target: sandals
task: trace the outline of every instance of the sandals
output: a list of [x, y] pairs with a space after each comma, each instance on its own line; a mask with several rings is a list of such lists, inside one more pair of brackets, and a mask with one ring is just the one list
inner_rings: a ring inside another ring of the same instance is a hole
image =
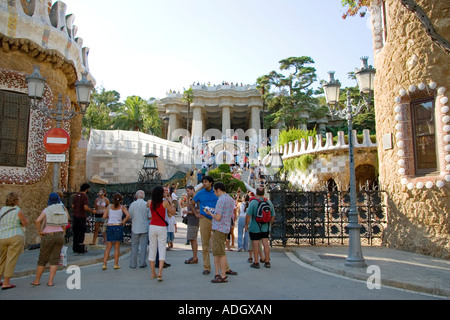
[[195, 259], [192, 257], [190, 258], [183, 263], [188, 264], [196, 264], [198, 263], [198, 259], [199, 258]]
[[210, 281], [213, 283], [227, 283], [228, 281], [228, 276], [225, 276], [223, 279], [220, 275], [216, 275], [214, 279]]
[[227, 273], [225, 274], [230, 275], [238, 275], [238, 273], [234, 271], [232, 271], [231, 269], [225, 272]]
[[[253, 263], [249, 266], [252, 268], [258, 269], [260, 268], [260, 264], [258, 263]], [[271, 268], [270, 262], [264, 262], [264, 267], [267, 268]]]

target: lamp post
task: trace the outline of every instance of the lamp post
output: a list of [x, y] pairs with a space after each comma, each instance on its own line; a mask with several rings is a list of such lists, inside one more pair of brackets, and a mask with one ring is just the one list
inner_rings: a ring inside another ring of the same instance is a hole
[[[40, 66], [34, 66], [32, 74], [26, 77], [26, 79], [28, 86], [28, 94], [31, 100], [31, 109], [41, 111], [48, 118], [56, 120], [56, 127], [61, 128], [63, 121], [67, 121], [72, 119], [79, 114], [84, 115], [90, 102], [90, 97], [93, 86], [92, 82], [88, 81], [86, 77], [87, 73], [82, 73], [82, 78], [80, 81], [76, 81], [75, 85], [78, 105], [80, 106], [80, 111], [76, 112], [75, 110], [67, 111], [68, 110], [63, 111], [62, 96], [60, 93], [58, 102], [56, 106], [56, 110], [50, 109], [46, 106], [40, 104], [44, 94], [46, 82], [45, 78], [40, 75]], [[60, 166], [59, 162], [54, 162], [53, 181], [53, 192], [57, 192], [59, 188]]]
[[158, 170], [157, 160], [157, 156], [155, 154], [149, 153], [151, 154], [147, 154], [143, 157], [145, 158], [143, 166], [141, 172], [139, 172], [138, 182], [143, 183], [160, 183], [161, 181], [161, 175]]
[[350, 91], [347, 91], [347, 99], [346, 108], [341, 109], [339, 105], [340, 86], [340, 82], [334, 78], [334, 71], [329, 72], [330, 80], [323, 85], [328, 106], [332, 115], [337, 115], [342, 118], [346, 118], [348, 122], [349, 158], [350, 182], [350, 200], [349, 221], [348, 227], [349, 231], [349, 247], [348, 256], [345, 263], [346, 266], [355, 267], [365, 267], [366, 265], [362, 252], [360, 236], [360, 231], [361, 227], [358, 222], [359, 214], [356, 205], [356, 181], [354, 155], [353, 128], [353, 117], [357, 115], [363, 107], [370, 105], [370, 98], [373, 94], [374, 80], [376, 71], [372, 66], [368, 66], [367, 57], [362, 57], [362, 67], [356, 71], [355, 75], [357, 79], [359, 88], [364, 101], [354, 106], [350, 97]]

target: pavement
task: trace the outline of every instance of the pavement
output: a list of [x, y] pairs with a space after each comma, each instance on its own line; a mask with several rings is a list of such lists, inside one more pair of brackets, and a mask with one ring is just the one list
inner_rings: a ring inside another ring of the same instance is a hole
[[[450, 260], [441, 259], [419, 254], [396, 250], [384, 247], [371, 247], [363, 246], [362, 250], [367, 267], [359, 268], [345, 266], [345, 262], [348, 252], [348, 246], [318, 246], [301, 245], [297, 246], [281, 247], [276, 246], [272, 247], [271, 251], [284, 251], [289, 257], [300, 260], [300, 267], [306, 267], [318, 269], [319, 271], [359, 280], [375, 282], [371, 276], [379, 275], [381, 279], [381, 286], [388, 286], [435, 295], [450, 299]], [[89, 246], [88, 252], [84, 254], [73, 254], [71, 244], [69, 242], [67, 259], [68, 265], [84, 266], [103, 262], [104, 245]], [[26, 249], [20, 257], [16, 266], [14, 278], [28, 276], [35, 274], [40, 249], [30, 250]], [[174, 244], [176, 248], [190, 250], [190, 246], [185, 245], [185, 237], [186, 227], [178, 216], [178, 230]], [[131, 249], [130, 245], [122, 244], [120, 250], [121, 256], [128, 255]], [[113, 259], [114, 247], [109, 258]]]

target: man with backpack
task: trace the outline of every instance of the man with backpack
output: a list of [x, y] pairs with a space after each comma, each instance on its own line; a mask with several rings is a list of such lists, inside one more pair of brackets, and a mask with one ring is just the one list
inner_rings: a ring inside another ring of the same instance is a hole
[[268, 199], [264, 198], [264, 188], [260, 187], [256, 189], [256, 198], [251, 201], [247, 209], [246, 224], [245, 228], [249, 231], [250, 239], [253, 243], [254, 262], [251, 265], [252, 268], [259, 268], [260, 266], [258, 261], [259, 253], [259, 241], [263, 243], [265, 260], [264, 265], [266, 268], [270, 268], [270, 258], [269, 235], [270, 229], [275, 217], [275, 211], [272, 202]]

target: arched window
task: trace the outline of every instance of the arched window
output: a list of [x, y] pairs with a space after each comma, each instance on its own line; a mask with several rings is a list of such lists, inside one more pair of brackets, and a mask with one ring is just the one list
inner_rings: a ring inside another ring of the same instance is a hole
[[435, 111], [435, 100], [433, 97], [424, 99], [412, 101], [411, 102], [412, 130], [414, 147], [415, 171], [416, 176], [423, 175], [439, 171], [439, 164], [437, 160], [437, 143], [436, 134]]
[[27, 163], [28, 142], [30, 111], [30, 102], [29, 97], [25, 94], [0, 90], [0, 166], [11, 167], [26, 167]]

